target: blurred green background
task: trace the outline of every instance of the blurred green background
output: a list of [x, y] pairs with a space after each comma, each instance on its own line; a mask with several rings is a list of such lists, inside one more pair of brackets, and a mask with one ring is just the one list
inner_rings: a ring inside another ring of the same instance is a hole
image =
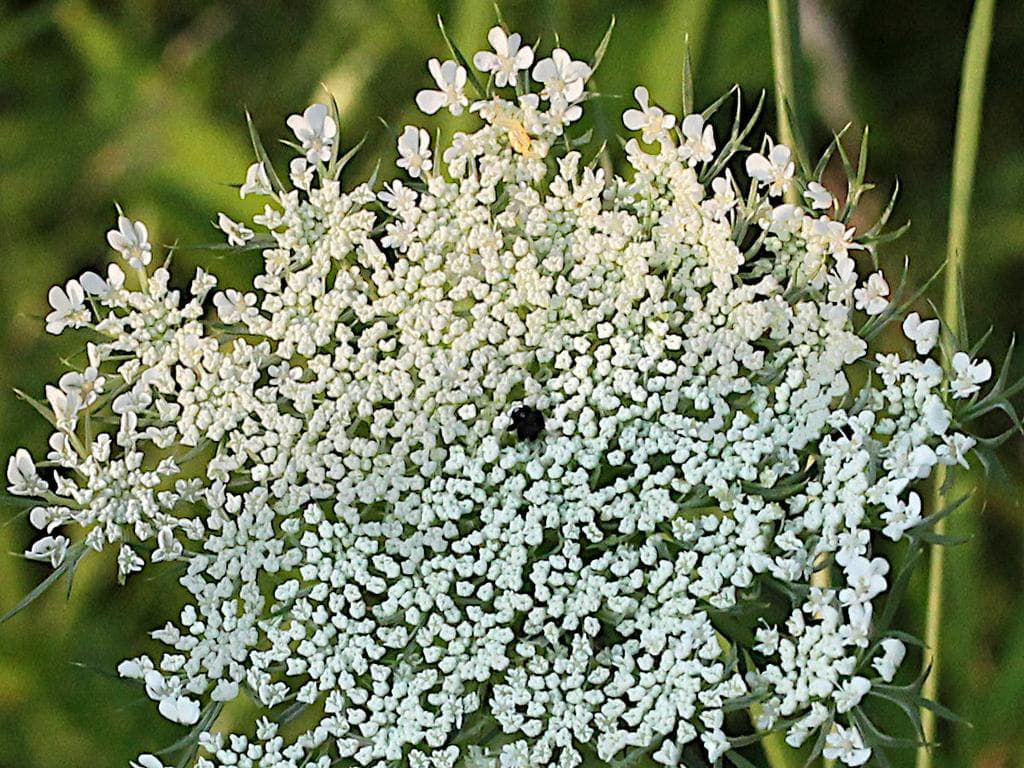
[[[393, 142], [377, 117], [397, 126], [416, 119], [412, 98], [429, 81], [424, 60], [446, 54], [434, 18], [441, 12], [457, 42], [469, 52], [481, 47], [495, 14], [489, 2], [417, 2], [413, 0], [343, 0], [310, 2], [60, 1], [0, 5], [0, 456], [21, 445], [43, 450], [46, 424], [10, 392], [14, 385], [36, 395], [60, 374], [73, 341], [43, 334], [47, 287], [109, 259], [103, 235], [115, 222], [114, 201], [148, 224], [155, 243], [207, 243], [215, 234], [209, 224], [221, 210], [237, 218], [255, 211], [229, 185], [241, 182], [251, 156], [242, 109], [249, 108], [268, 144], [285, 133], [284, 118], [323, 96], [321, 82], [339, 99], [345, 148], [368, 133], [368, 145], [353, 163], [350, 180], [368, 177], [378, 157], [393, 158]], [[906, 253], [918, 281], [938, 267], [944, 251], [952, 139], [960, 63], [971, 4], [958, 0], [803, 0], [801, 10], [803, 115], [809, 145], [818, 151], [845, 122], [872, 126], [871, 176], [881, 189], [865, 201], [866, 214], [877, 211], [896, 177], [905, 191], [894, 218], [915, 222], [909, 234], [883, 252], [883, 263], [894, 275]], [[175, 599], [172, 579], [144, 576], [117, 588], [112, 556], [85, 562], [69, 602], [58, 588], [0, 629], [0, 768], [122, 767], [140, 751], [160, 749], [181, 735], [132, 689], [111, 675], [120, 659], [146, 650], [145, 632], [162, 623]], [[1024, 451], [1018, 438], [1001, 451], [1006, 474], [991, 477], [971, 508], [958, 513], [951, 526], [972, 539], [949, 553], [941, 699], [974, 725], [942, 728], [938, 766], [1024, 766], [1024, 530]], [[737, 82], [749, 99], [772, 84], [766, 8], [754, 0], [645, 2], [503, 1], [507, 23], [549, 50], [557, 30], [561, 43], [586, 59], [615, 14], [616, 34], [597, 78], [602, 93], [627, 95], [641, 81], [666, 108], [679, 110], [681, 44], [688, 33], [695, 63], [697, 104], [707, 104]], [[1024, 28], [1022, 4], [1003, 0], [997, 10], [966, 274], [969, 327], [975, 336], [994, 326], [989, 353], [1000, 355], [1013, 332], [1023, 328], [1021, 267], [1024, 263], [1024, 91], [1020, 78]], [[28, 525], [19, 520], [0, 528], [0, 610], [11, 606], [47, 572], [15, 556], [31, 541]], [[925, 588], [922, 568], [901, 620], [903, 628], [920, 633]], [[256, 265], [236, 258], [211, 264], [228, 282], [242, 280]], [[175, 256], [180, 276], [211, 257], [183, 251]], [[606, 100], [610, 122], [623, 108]]]

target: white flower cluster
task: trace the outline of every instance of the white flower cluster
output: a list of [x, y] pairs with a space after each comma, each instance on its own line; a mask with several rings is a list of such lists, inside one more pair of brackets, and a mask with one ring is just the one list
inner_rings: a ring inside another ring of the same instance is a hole
[[[865, 340], [864, 325], [898, 314], [881, 271], [862, 276], [852, 255], [862, 247], [820, 182], [801, 178], [790, 149], [767, 138], [759, 152], [737, 154], [739, 142], [721, 141], [707, 115], [668, 115], [638, 86], [638, 107], [625, 112], [627, 174], [612, 177], [573, 149], [564, 131], [582, 116], [591, 67], [558, 48], [539, 62], [520, 36], [495, 28], [473, 62], [489, 82], [478, 101], [466, 97], [467, 70], [456, 61], [428, 63], [437, 87], [415, 98], [423, 112], [478, 113], [480, 128], [455, 135], [436, 163], [427, 130], [411, 125], [400, 136], [398, 166], [413, 180], [343, 189], [338, 181], [338, 116], [320, 104], [288, 119], [300, 147], [287, 190], [264, 160], [252, 165], [240, 193], [268, 198], [252, 228], [221, 215], [219, 226], [242, 254], [262, 251], [264, 268], [248, 288], [216, 291], [216, 278], [199, 269], [186, 292], [172, 289], [141, 224], [122, 216], [107, 239], [122, 261], [51, 290], [47, 329], [89, 328], [88, 365], [45, 390], [55, 427], [42, 476], [24, 448], [8, 464], [10, 492], [40, 498], [29, 519], [46, 534], [25, 554], [60, 567], [75, 548], [116, 549], [120, 579], [158, 561], [177, 561], [188, 600], [180, 615], [152, 634], [169, 651], [125, 661], [118, 671], [141, 682], [163, 716], [198, 729], [201, 766], [575, 767], [587, 754], [609, 763], [648, 754], [663, 766], [683, 765], [696, 750], [713, 763], [739, 743], [725, 715], [738, 701], [757, 700], [757, 729], [781, 729], [793, 747], [820, 736], [826, 756], [856, 767], [871, 758], [859, 706], [875, 686], [892, 682], [906, 650], [900, 639], [875, 632], [876, 608], [894, 576], [878, 542], [908, 538], [923, 521], [918, 485], [939, 464], [963, 464], [975, 441], [957, 427], [958, 402], [969, 403], [992, 373], [990, 365], [957, 351], [946, 368], [934, 357], [940, 324], [910, 313], [898, 352], [881, 353]], [[248, 735], [219, 733], [213, 725], [221, 706], [245, 694], [267, 713]], [[779, 608], [734, 631], [746, 606], [767, 597]], [[58, 531], [71, 523], [86, 531], [79, 545]], [[831, 570], [831, 585], [811, 582], [820, 568]], [[147, 753], [138, 766], [162, 765]]]

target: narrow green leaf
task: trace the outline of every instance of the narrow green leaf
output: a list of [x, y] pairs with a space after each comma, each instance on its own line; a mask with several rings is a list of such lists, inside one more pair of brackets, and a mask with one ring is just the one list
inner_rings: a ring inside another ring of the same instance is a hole
[[360, 141], [339, 158], [333, 159], [331, 164], [328, 169], [328, 177], [332, 179], [338, 179], [346, 166], [364, 145], [367, 139], [367, 135], [364, 135]]
[[866, 177], [868, 156], [869, 144], [869, 126], [866, 125], [863, 131], [858, 160], [857, 175], [856, 177], [858, 184], [863, 184]]
[[247, 109], [245, 113], [251, 140], [258, 161], [262, 162], [272, 187], [277, 193], [283, 193], [285, 189], [276, 173], [260, 138], [251, 115]]
[[[741, 92], [738, 85], [734, 85], [732, 88], [713, 102], [710, 106], [703, 110], [701, 114], [704, 119], [707, 120], [718, 111], [718, 110], [727, 99], [735, 95], [739, 98]], [[763, 101], [764, 92], [762, 91], [761, 101]]]
[[18, 496], [7, 494], [0, 494], [0, 506], [21, 507], [26, 507], [15, 515], [20, 516], [27, 513], [28, 509], [34, 506], [38, 506], [40, 502], [36, 499], [22, 496]]
[[332, 116], [334, 120], [338, 132], [332, 144], [330, 158], [328, 164], [328, 177], [334, 179], [337, 175], [333, 175], [329, 170], [334, 168], [340, 150], [341, 140], [340, 130], [342, 125], [339, 106], [333, 93], [330, 92], [325, 85], [323, 85], [329, 96]]
[[691, 51], [689, 37], [688, 33], [684, 37], [683, 67], [682, 78], [682, 109], [684, 116], [693, 113], [694, 96], [693, 73]]
[[40, 401], [19, 389], [15, 388], [13, 390], [18, 398], [28, 403], [57, 430], [56, 419], [52, 410]]
[[477, 76], [475, 70], [461, 51], [455, 44], [449, 35], [442, 18], [439, 14], [436, 19], [443, 38], [453, 56], [465, 69], [470, 83], [480, 98], [487, 98], [487, 91]]
[[612, 36], [616, 22], [616, 17], [613, 15], [608, 27], [592, 57], [589, 63], [592, 74], [596, 72], [603, 60]]
[[728, 750], [725, 754], [736, 768], [759, 768], [755, 764], [734, 750]]
[[26, 608], [42, 595], [68, 571], [76, 567], [78, 562], [84, 555], [87, 549], [83, 541], [69, 547], [63, 562], [17, 604], [0, 617], [0, 624], [4, 623]]
[[255, 236], [242, 246], [232, 245], [225, 242], [187, 244], [178, 246], [179, 250], [190, 251], [232, 252], [239, 253], [276, 247], [276, 242], [271, 235], [260, 234]]
[[831, 158], [835, 152], [837, 147], [841, 142], [843, 137], [850, 128], [852, 124], [848, 122], [840, 131], [833, 133], [833, 139], [823, 153], [816, 166], [813, 174], [814, 178], [820, 182]]
[[879, 634], [885, 633], [892, 621], [906, 591], [911, 577], [915, 570], [916, 565], [922, 554], [921, 548], [912, 543], [908, 549], [898, 574], [889, 591], [882, 611], [875, 622], [875, 631]]

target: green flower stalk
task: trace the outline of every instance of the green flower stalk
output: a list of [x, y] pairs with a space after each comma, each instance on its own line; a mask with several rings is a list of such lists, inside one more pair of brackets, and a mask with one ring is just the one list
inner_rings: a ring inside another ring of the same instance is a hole
[[[967, 332], [961, 321], [963, 312], [961, 283], [968, 239], [971, 202], [980, 137], [984, 88], [995, 6], [994, 0], [978, 0], [973, 11], [964, 56], [957, 115], [949, 214], [949, 224], [943, 296], [943, 319], [953, 336], [958, 337]], [[938, 696], [941, 665], [941, 632], [943, 616], [943, 585], [945, 552], [942, 545], [933, 545], [930, 553], [926, 623], [924, 638], [926, 650], [924, 658], [925, 669], [930, 671], [923, 687], [924, 697], [933, 700]], [[917, 751], [917, 768], [932, 768], [932, 750], [930, 746], [935, 740], [936, 714], [925, 707], [921, 712], [924, 745]], [[945, 470], [940, 470], [935, 479], [933, 497], [934, 509], [944, 509], [950, 502], [945, 490], [948, 486]], [[946, 520], [942, 518], [936, 526], [936, 534], [945, 535]]]

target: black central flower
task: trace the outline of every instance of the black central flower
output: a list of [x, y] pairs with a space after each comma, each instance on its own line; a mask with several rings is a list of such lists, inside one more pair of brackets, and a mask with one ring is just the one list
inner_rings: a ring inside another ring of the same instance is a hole
[[512, 427], [515, 431], [519, 440], [536, 438], [544, 428], [544, 417], [542, 413], [536, 409], [530, 406], [520, 406], [511, 413]]

